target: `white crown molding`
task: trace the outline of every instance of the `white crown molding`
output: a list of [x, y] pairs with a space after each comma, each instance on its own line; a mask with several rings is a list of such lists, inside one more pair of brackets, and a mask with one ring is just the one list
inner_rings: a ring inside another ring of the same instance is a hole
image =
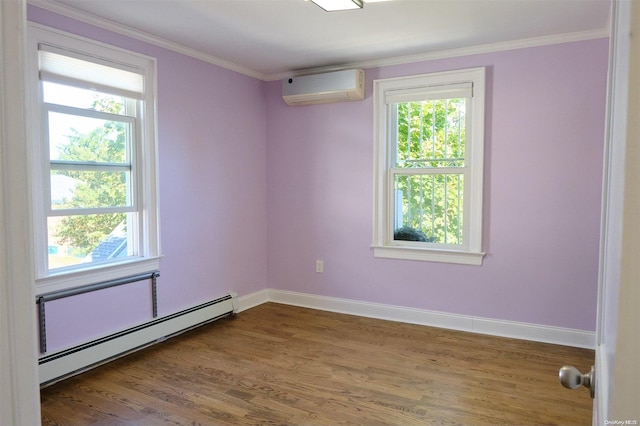
[[50, 0], [28, 0], [28, 4], [92, 25], [151, 44], [204, 61], [241, 74], [261, 80], [265, 80], [265, 75], [261, 73], [188, 47], [172, 41], [105, 19], [70, 7]]
[[336, 71], [355, 68], [367, 69], [399, 65], [480, 54], [484, 54], [542, 46], [575, 42], [604, 38], [608, 38], [610, 35], [608, 27], [597, 30], [538, 37], [490, 44], [486, 44], [454, 49], [450, 49], [419, 54], [385, 58], [368, 61], [357, 62], [327, 67], [321, 67], [297, 71], [265, 75], [264, 81], [273, 81], [295, 76]]
[[415, 324], [475, 333], [547, 343], [590, 349], [595, 349], [595, 332], [589, 331], [494, 319], [455, 314], [383, 304], [373, 303], [273, 289], [265, 289], [239, 298], [239, 312], [246, 310], [264, 303], [271, 302], [314, 309], [392, 321]]
[[451, 49], [419, 54], [385, 58], [368, 61], [348, 63], [334, 66], [308, 69], [288, 72], [265, 74], [216, 57], [142, 31], [136, 30], [109, 20], [63, 5], [52, 0], [28, 0], [28, 4], [80, 21], [161, 47], [207, 62], [238, 73], [264, 81], [274, 81], [293, 76], [342, 70], [356, 68], [366, 69], [420, 62], [479, 54], [565, 43], [610, 37], [609, 27], [598, 30], [581, 32], [524, 39], [506, 42], [480, 45], [456, 49]]

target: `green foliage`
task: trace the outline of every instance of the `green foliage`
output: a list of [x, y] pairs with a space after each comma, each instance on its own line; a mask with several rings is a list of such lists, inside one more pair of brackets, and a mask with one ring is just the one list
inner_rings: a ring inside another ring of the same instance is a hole
[[450, 99], [446, 100], [434, 100], [402, 103], [397, 105], [397, 167], [441, 167], [460, 166], [464, 165], [465, 133], [465, 99]]
[[[126, 163], [126, 139], [125, 123], [106, 120], [103, 125], [86, 134], [81, 134], [73, 128], [73, 134], [68, 136], [69, 142], [59, 147], [58, 157], [62, 161], [72, 161], [118, 163]], [[60, 207], [65, 209], [113, 206], [124, 206], [127, 202], [127, 191], [126, 174], [122, 172], [94, 171], [55, 170], [51, 172], [73, 178], [78, 182], [73, 197]], [[63, 217], [57, 227], [57, 236], [61, 242], [66, 243], [73, 247], [76, 255], [83, 256], [87, 255], [121, 223], [126, 219], [126, 213], [106, 213], [108, 214], [74, 215]], [[96, 97], [92, 109], [106, 112], [119, 113], [122, 109], [122, 104], [107, 98]]]
[[414, 228], [423, 232], [432, 241], [437, 243], [462, 244], [463, 198], [463, 176], [457, 168], [464, 166], [465, 144], [465, 99], [447, 99], [402, 103], [397, 105], [397, 127], [396, 168], [428, 169], [427, 173], [417, 170], [415, 174], [397, 174], [395, 180], [395, 189], [397, 194], [401, 194], [401, 203], [396, 205], [396, 216], [401, 219], [401, 226]]

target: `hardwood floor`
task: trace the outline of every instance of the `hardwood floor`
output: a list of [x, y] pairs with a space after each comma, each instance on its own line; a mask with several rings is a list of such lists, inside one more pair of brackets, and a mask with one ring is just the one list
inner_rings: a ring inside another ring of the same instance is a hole
[[586, 371], [594, 362], [594, 351], [479, 335], [331, 313], [270, 303], [245, 311], [233, 318], [220, 320], [42, 390], [42, 425], [213, 425], [559, 425], [591, 425], [591, 405], [587, 389], [569, 390], [560, 387], [557, 376], [559, 367], [568, 363]]

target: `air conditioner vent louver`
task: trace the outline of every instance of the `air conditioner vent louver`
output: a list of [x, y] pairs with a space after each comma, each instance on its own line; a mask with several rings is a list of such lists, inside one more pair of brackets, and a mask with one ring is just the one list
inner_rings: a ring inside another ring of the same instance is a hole
[[347, 70], [321, 74], [289, 78], [282, 81], [282, 95], [284, 100], [288, 105], [295, 106], [325, 103], [350, 101], [361, 100], [365, 98], [364, 87], [364, 71], [357, 69], [355, 70]]

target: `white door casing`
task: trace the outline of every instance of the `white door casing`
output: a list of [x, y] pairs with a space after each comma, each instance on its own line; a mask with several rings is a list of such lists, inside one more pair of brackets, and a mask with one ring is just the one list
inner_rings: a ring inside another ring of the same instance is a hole
[[26, 137], [26, 123], [25, 86], [23, 82], [25, 71], [24, 56], [26, 17], [26, 0], [0, 0], [0, 425], [40, 425], [40, 404], [37, 368], [36, 322], [33, 271], [33, 257], [31, 241], [30, 189], [28, 175], [28, 145]]
[[640, 91], [640, 44], [637, 36], [633, 39], [632, 32], [640, 36], [640, 5], [630, 0], [614, 0], [612, 4], [610, 56], [605, 159], [604, 171], [600, 266], [595, 380], [596, 384], [593, 425], [618, 424], [640, 424], [640, 408], [637, 384], [640, 380], [638, 363], [640, 327], [640, 298], [639, 293], [640, 273], [640, 220]]

